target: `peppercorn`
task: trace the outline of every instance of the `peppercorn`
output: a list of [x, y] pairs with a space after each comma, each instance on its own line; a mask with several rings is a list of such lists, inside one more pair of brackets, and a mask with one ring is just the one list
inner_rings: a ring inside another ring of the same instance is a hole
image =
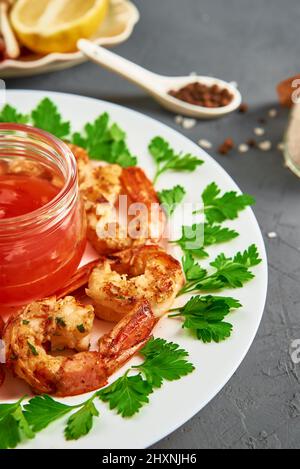
[[199, 82], [195, 82], [187, 85], [183, 87], [178, 90], [170, 90], [169, 93], [171, 96], [175, 98], [193, 105], [203, 106], [209, 108], [215, 108], [227, 106], [233, 100], [233, 96], [227, 88], [221, 88], [216, 84], [209, 86]]
[[232, 139], [233, 138], [228, 138], [219, 146], [218, 151], [219, 153], [223, 155], [227, 155], [234, 147], [234, 143]]

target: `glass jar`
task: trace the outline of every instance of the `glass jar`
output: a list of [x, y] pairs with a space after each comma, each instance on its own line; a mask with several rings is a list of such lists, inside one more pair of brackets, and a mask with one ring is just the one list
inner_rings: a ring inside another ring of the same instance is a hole
[[22, 305], [50, 295], [63, 286], [76, 270], [84, 252], [86, 241], [86, 227], [85, 214], [78, 187], [76, 160], [69, 148], [64, 143], [48, 133], [29, 126], [14, 124], [0, 124], [0, 178], [19, 177], [32, 178], [32, 185], [35, 180], [44, 181], [45, 185], [50, 183], [56, 189], [55, 196], [44, 205], [31, 212], [9, 218], [0, 218], [0, 307]]

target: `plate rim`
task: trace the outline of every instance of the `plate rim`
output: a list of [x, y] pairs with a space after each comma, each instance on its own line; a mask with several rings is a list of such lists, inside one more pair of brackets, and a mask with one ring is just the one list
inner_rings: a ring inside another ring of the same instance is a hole
[[[251, 336], [248, 340], [244, 351], [239, 358], [236, 366], [234, 366], [234, 370], [228, 373], [226, 377], [213, 393], [198, 407], [187, 413], [166, 431], [162, 432], [158, 438], [149, 438], [144, 448], [149, 448], [174, 432], [186, 423], [203, 409], [216, 397], [234, 375], [244, 360], [251, 347], [259, 329], [265, 309], [268, 291], [268, 284], [269, 276], [267, 252], [262, 232], [252, 207], [246, 207], [252, 218], [254, 227], [261, 245], [262, 251], [259, 252], [262, 259], [262, 265], [263, 269], [261, 275], [264, 281], [264, 293], [261, 299], [262, 305], [260, 313], [255, 327]], [[57, 96], [70, 98], [74, 97], [89, 101], [111, 106], [116, 109], [120, 109], [125, 110], [133, 115], [141, 116], [146, 119], [160, 125], [164, 130], [164, 128], [180, 136], [180, 138], [187, 141], [195, 146], [198, 146], [194, 141], [187, 137], [179, 131], [171, 127], [157, 119], [141, 112], [116, 103], [92, 97], [80, 95], [75, 93], [70, 93], [47, 90], [19, 89], [8, 89], [6, 93], [17, 93], [43, 95], [48, 93], [54, 97]], [[205, 150], [201, 149], [202, 153], [204, 153], [211, 163], [218, 167], [226, 176], [235, 189], [242, 193], [241, 189], [228, 172]]]

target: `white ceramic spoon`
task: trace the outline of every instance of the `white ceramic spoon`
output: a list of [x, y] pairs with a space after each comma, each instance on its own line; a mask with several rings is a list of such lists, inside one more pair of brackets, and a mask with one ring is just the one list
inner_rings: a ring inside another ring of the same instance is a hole
[[[169, 110], [178, 114], [197, 118], [208, 119], [220, 117], [237, 109], [241, 103], [241, 94], [234, 86], [222, 80], [213, 77], [199, 76], [169, 77], [156, 74], [102, 47], [96, 45], [91, 41], [84, 39], [80, 39], [77, 44], [79, 50], [81, 50], [89, 59], [118, 74], [142, 88], [164, 107]], [[175, 98], [168, 94], [169, 90], [178, 89], [196, 81], [200, 82], [209, 86], [216, 84], [222, 88], [227, 88], [233, 96], [233, 100], [228, 105], [217, 108], [209, 108], [196, 105], [192, 105]]]

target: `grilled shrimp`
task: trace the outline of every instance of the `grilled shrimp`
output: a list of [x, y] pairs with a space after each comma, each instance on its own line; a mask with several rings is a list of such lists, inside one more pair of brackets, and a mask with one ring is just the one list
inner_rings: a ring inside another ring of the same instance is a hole
[[[128, 248], [145, 244], [148, 239], [158, 241], [162, 236], [165, 226], [165, 215], [159, 204], [159, 200], [153, 186], [141, 168], [136, 167], [124, 168], [115, 164], [93, 167], [85, 150], [69, 143], [69, 146], [77, 160], [80, 190], [84, 200], [88, 224], [87, 237], [98, 253], [102, 255], [106, 255], [124, 250]], [[134, 212], [128, 215], [128, 208]]]
[[[44, 300], [32, 303], [6, 324], [3, 337], [6, 345], [6, 354], [7, 366], [12, 369], [17, 376], [27, 382], [36, 393], [47, 393], [62, 397], [76, 395], [97, 389], [107, 384], [108, 377], [146, 343], [150, 336], [156, 321], [147, 301], [138, 303], [111, 331], [99, 340], [99, 347], [97, 351], [89, 351], [89, 337], [92, 329], [94, 318], [93, 307], [79, 304], [72, 296], [59, 300], [53, 297]], [[63, 349], [71, 349], [78, 352], [71, 356], [54, 355], [50, 352], [59, 352]]]
[[91, 273], [86, 293], [92, 299], [96, 315], [101, 318], [110, 321], [118, 321], [128, 313], [136, 302], [144, 299], [148, 300], [156, 318], [160, 317], [169, 310], [178, 292], [184, 284], [184, 277], [180, 263], [170, 255], [156, 245], [149, 245], [133, 249], [130, 249], [101, 260]]

